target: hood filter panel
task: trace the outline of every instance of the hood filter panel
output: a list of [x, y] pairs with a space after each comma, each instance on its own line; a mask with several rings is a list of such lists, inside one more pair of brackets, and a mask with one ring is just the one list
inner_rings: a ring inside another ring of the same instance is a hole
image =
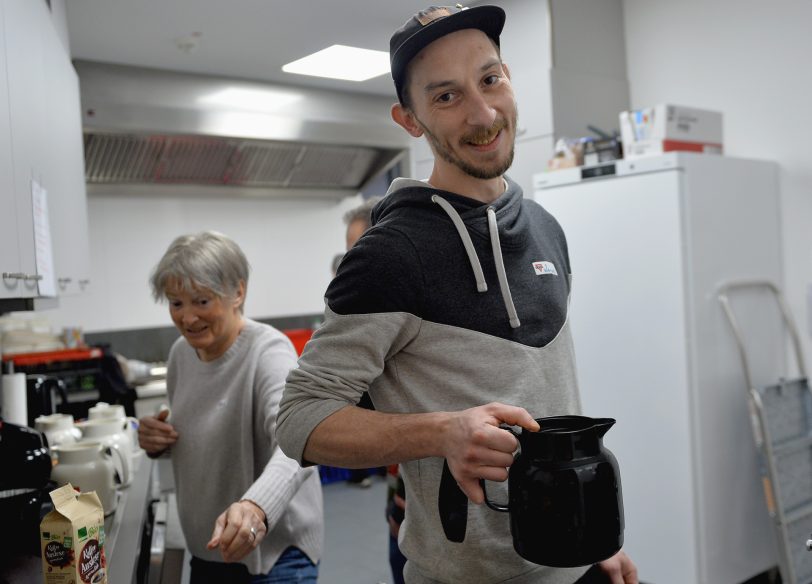
[[174, 184], [243, 186], [249, 187], [359, 188], [380, 168], [382, 160], [390, 160], [396, 153], [368, 147], [344, 146], [327, 146], [267, 141], [262, 142], [203, 136], [147, 135], [88, 132], [84, 137], [86, 180], [90, 184]]

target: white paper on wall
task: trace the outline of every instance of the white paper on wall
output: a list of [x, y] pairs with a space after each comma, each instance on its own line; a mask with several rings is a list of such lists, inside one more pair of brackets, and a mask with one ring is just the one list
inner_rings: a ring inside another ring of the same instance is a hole
[[47, 199], [47, 192], [36, 180], [32, 179], [31, 184], [36, 266], [36, 272], [39, 277], [37, 284], [39, 295], [47, 297], [56, 297], [56, 292], [51, 235]]

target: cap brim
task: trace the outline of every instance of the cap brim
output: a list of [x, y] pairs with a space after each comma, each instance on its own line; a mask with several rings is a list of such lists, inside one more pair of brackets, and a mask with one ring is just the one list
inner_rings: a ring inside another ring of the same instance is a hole
[[396, 85], [401, 78], [408, 64], [421, 50], [434, 41], [450, 33], [471, 28], [481, 30], [498, 44], [500, 35], [506, 18], [505, 13], [500, 7], [487, 5], [469, 8], [437, 20], [420, 29], [401, 44], [391, 58], [391, 72]]

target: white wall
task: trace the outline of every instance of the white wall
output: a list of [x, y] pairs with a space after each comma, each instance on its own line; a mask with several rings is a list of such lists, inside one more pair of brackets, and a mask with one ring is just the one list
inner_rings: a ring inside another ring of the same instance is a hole
[[126, 197], [95, 195], [88, 198], [88, 206], [91, 252], [91, 287], [85, 295], [60, 299], [60, 308], [41, 312], [57, 330], [67, 325], [80, 326], [87, 332], [170, 325], [166, 304], [153, 303], [148, 285], [149, 274], [173, 238], [181, 234], [212, 229], [228, 234], [242, 247], [252, 267], [246, 305], [246, 316], [272, 317], [323, 312], [323, 295], [331, 278], [330, 265], [335, 254], [344, 251], [343, 212], [361, 202], [359, 196], [338, 201], [255, 199]]
[[67, 53], [70, 53], [70, 47], [67, 20], [65, 0], [50, 0], [51, 6], [51, 12], [54, 28]]
[[[778, 0], [769, 3], [733, 0], [706, 2], [699, 0], [624, 0], [627, 57], [632, 106], [636, 108], [666, 102], [723, 111], [724, 117], [724, 147], [727, 155], [775, 160], [781, 167], [780, 183], [782, 199], [785, 287], [794, 315], [800, 326], [807, 322], [812, 326], [812, 315], [803, 303], [812, 279], [812, 169], [809, 138], [812, 127], [812, 109], [808, 103], [812, 91], [812, 77], [809, 73], [809, 60], [812, 55], [812, 37], [809, 33], [809, 24], [812, 20], [812, 1]], [[802, 335], [807, 359], [812, 349], [811, 330]]]
[[618, 112], [627, 110], [629, 106], [629, 93], [627, 80], [622, 0], [550, 0], [550, 15], [552, 26], [552, 67], [550, 71], [552, 95], [553, 123], [556, 138], [563, 137], [575, 138], [593, 134], [587, 127], [591, 125], [609, 133], [618, 128]]

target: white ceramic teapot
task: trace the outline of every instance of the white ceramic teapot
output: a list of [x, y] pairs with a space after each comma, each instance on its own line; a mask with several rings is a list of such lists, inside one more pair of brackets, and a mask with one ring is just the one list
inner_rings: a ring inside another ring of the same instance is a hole
[[105, 515], [110, 515], [115, 511], [118, 502], [116, 472], [113, 461], [117, 459], [120, 466], [125, 469], [120, 479], [124, 482], [130, 479], [127, 468], [123, 463], [123, 456], [120, 450], [97, 442], [86, 441], [54, 447], [58, 462], [51, 471], [51, 479], [61, 485], [69, 482], [83, 492], [95, 491], [102, 503]]
[[81, 437], [81, 433], [78, 429], [74, 427], [74, 419], [72, 415], [61, 413], [40, 416], [35, 419], [35, 429], [44, 433], [48, 441], [48, 445], [52, 448], [59, 445], [76, 443]]
[[109, 419], [98, 419], [79, 422], [74, 425], [81, 430], [82, 436], [81, 442], [100, 442], [105, 445], [118, 449], [121, 453], [124, 467], [121, 472], [123, 476], [122, 486], [129, 486], [133, 471], [133, 449], [131, 440], [126, 431], [127, 420]]
[[134, 452], [138, 452], [139, 448], [137, 433], [138, 421], [136, 418], [127, 416], [124, 406], [119, 404], [111, 404], [104, 402], [99, 402], [88, 410], [88, 420], [113, 419], [127, 421], [126, 429], [127, 433], [131, 440]]

